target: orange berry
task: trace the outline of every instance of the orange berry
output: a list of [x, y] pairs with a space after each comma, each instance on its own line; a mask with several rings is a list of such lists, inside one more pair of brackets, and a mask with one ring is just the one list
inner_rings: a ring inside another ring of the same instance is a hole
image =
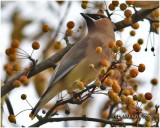
[[134, 1], [135, 0], [127, 0], [126, 3], [128, 5], [133, 5]]
[[112, 3], [114, 6], [118, 6], [119, 5], [119, 1], [117, 0], [113, 0]]
[[8, 63], [4, 65], [4, 69], [7, 70], [8, 68], [12, 68], [12, 65], [9, 63]]
[[124, 22], [127, 26], [128, 25], [132, 23], [132, 18], [130, 17], [126, 17], [128, 18], [124, 18]]
[[108, 95], [110, 99], [114, 99], [113, 98], [116, 94], [113, 90], [109, 90], [111, 91], [108, 91]]
[[144, 40], [140, 38], [139, 40], [138, 38], [138, 44], [142, 45], [144, 42]]
[[113, 4], [109, 4], [108, 8], [110, 8], [108, 9], [112, 11], [115, 10], [115, 6]]
[[67, 24], [67, 28], [70, 29], [74, 28], [75, 24], [73, 21], [69, 21]]
[[32, 43], [32, 47], [34, 50], [38, 50], [40, 48], [40, 44], [39, 43], [35, 41], [35, 42]]
[[111, 41], [108, 43], [108, 47], [111, 48], [116, 45], [115, 42]]
[[112, 90], [116, 93], [119, 93], [121, 91], [121, 87], [117, 84], [113, 84], [112, 86]]
[[151, 100], [152, 98], [152, 94], [148, 92], [146, 93], [145, 94], [145, 99], [147, 100]]
[[137, 43], [133, 45], [133, 49], [135, 52], [139, 52], [141, 49], [141, 48], [140, 44]]
[[81, 6], [84, 10], [85, 9], [87, 8], [87, 3], [82, 3]]
[[158, 80], [155, 78], [151, 80], [151, 84], [153, 85], [157, 85], [158, 84]]
[[112, 79], [108, 78], [107, 77], [104, 81], [104, 84], [105, 82], [106, 86], [110, 87], [114, 84], [113, 83]]
[[122, 94], [126, 96], [130, 95], [130, 93], [129, 89], [124, 89], [122, 92]]
[[21, 83], [25, 85], [25, 86], [28, 85], [29, 81], [27, 77], [25, 76], [21, 76], [20, 79]]
[[11, 44], [12, 48], [18, 48], [19, 44], [19, 41], [15, 39], [14, 39]]
[[132, 15], [132, 11], [128, 9], [124, 11], [125, 18], [126, 17], [131, 17]]
[[136, 34], [137, 33], [133, 30], [131, 31], [130, 32], [130, 36], [135, 36]]
[[102, 84], [100, 80], [96, 80], [95, 85], [98, 87], [100, 87]]
[[13, 83], [13, 87], [17, 87], [16, 88], [21, 86], [21, 82], [19, 80], [15, 80]]
[[5, 53], [7, 53], [5, 54], [9, 56], [16, 53], [16, 49], [14, 48], [9, 48], [7, 49], [6, 49]]
[[109, 65], [108, 61], [105, 59], [104, 58], [101, 62], [101, 65], [105, 67], [108, 67]]
[[133, 24], [132, 25], [133, 30], [134, 29], [138, 29], [139, 27], [139, 23], [135, 23]]
[[8, 120], [12, 123], [16, 124], [16, 119], [14, 115], [12, 114], [10, 114], [8, 118]]
[[96, 52], [98, 53], [102, 53], [102, 47], [98, 46], [97, 48], [96, 46]]
[[123, 42], [121, 40], [117, 40], [116, 42], [116, 46], [121, 47], [123, 46]]
[[13, 65], [13, 70], [16, 71], [20, 71], [21, 67], [19, 63], [17, 63]]
[[135, 91], [133, 90], [135, 89], [131, 88], [128, 90], [130, 91], [130, 95], [133, 95]]
[[136, 101], [140, 98], [139, 97], [138, 95], [133, 95], [133, 100]]
[[125, 3], [121, 3], [120, 5], [120, 9], [123, 11], [126, 10], [127, 6]]
[[66, 32], [67, 37], [68, 36], [72, 36], [73, 34], [73, 30], [71, 29], [67, 29]]
[[107, 71], [106, 67], [102, 67], [101, 72], [103, 74], [105, 74]]
[[126, 52], [128, 50], [124, 47], [120, 47], [120, 51], [122, 54]]
[[54, 41], [53, 46], [54, 49], [58, 50], [62, 48], [62, 45], [60, 41]]
[[128, 54], [125, 54], [125, 59], [126, 61], [130, 61], [132, 59], [132, 55], [130, 53], [126, 53]]
[[50, 29], [49, 25], [48, 24], [44, 24], [42, 28], [43, 33], [44, 32], [48, 32]]
[[114, 74], [114, 70], [110, 70], [108, 73], [109, 76], [113, 76]]
[[24, 100], [28, 97], [27, 96], [26, 94], [22, 94], [21, 97], [22, 100]]
[[139, 74], [137, 73], [139, 73], [137, 69], [131, 69], [130, 74], [131, 77], [134, 78]]
[[150, 108], [154, 106], [154, 103], [151, 101], [147, 103], [147, 106]]
[[113, 46], [112, 49], [113, 52], [116, 53], [119, 51], [119, 47], [115, 46]]
[[12, 54], [9, 56], [9, 60], [13, 62], [14, 61], [16, 60], [16, 54]]
[[143, 64], [139, 64], [138, 69], [139, 72], [144, 72], [145, 70], [145, 65]]
[[84, 88], [84, 83], [80, 81], [78, 81], [77, 80], [76, 85], [80, 90], [83, 90]]

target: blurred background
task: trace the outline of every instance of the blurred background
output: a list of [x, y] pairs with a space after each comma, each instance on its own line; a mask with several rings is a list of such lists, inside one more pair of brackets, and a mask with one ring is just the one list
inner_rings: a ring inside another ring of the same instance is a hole
[[[1, 38], [2, 40], [0, 44], [1, 67], [1, 82], [3, 87], [4, 82], [8, 80], [17, 73], [13, 73], [11, 77], [6, 74], [4, 67], [10, 61], [6, 55], [5, 50], [10, 47], [12, 39], [18, 39], [20, 42], [20, 48], [27, 52], [30, 56], [32, 52], [32, 43], [37, 40], [40, 44], [40, 49], [34, 51], [32, 56], [34, 59], [38, 59], [38, 63], [42, 62], [47, 58], [51, 56], [67, 45], [63, 39], [64, 35], [67, 28], [66, 25], [68, 21], [74, 21], [75, 24], [73, 36], [69, 37], [69, 42], [73, 43], [85, 36], [87, 32], [85, 20], [83, 18], [79, 13], [95, 13], [101, 8], [105, 8], [112, 2], [107, 0], [104, 4], [103, 0], [98, 2], [94, 1], [90, 2], [86, 10], [81, 7], [81, 1], [65, 1], [67, 2], [59, 1], [1, 1]], [[144, 44], [142, 46], [142, 50], [138, 53], [132, 52], [134, 65], [136, 65], [143, 63], [146, 65], [146, 71], [142, 74], [140, 73], [136, 79], [139, 84], [138, 93], [152, 92], [153, 96], [153, 102], [156, 104], [160, 104], [159, 85], [153, 86], [150, 81], [154, 78], [159, 79], [159, 38], [158, 34], [154, 32], [149, 34], [150, 26], [149, 21], [145, 20], [139, 22], [140, 28], [136, 30], [136, 35], [132, 38], [129, 33], [133, 28], [129, 27], [125, 28], [122, 32], [115, 32], [116, 36], [116, 40], [121, 39], [124, 43], [128, 50], [128, 51], [132, 50], [132, 45], [140, 38], [144, 39]], [[47, 86], [48, 81], [54, 71], [53, 69], [48, 69], [30, 79], [29, 85], [20, 87], [15, 89], [9, 93], [9, 98], [12, 104], [14, 111], [15, 115], [21, 111], [27, 109], [31, 109], [27, 102], [21, 99], [21, 94], [27, 94], [27, 99], [32, 106], [34, 107], [37, 102]], [[85, 114], [90, 117], [97, 117], [97, 118], [102, 116], [101, 111], [108, 99], [108, 97], [101, 95], [94, 95], [94, 97], [83, 104], [78, 106], [76, 105], [69, 105], [71, 112], [70, 116], [81, 116]], [[9, 113], [5, 103], [4, 104], [3, 98], [1, 103], [3, 108], [2, 117], [2, 125], [6, 127], [17, 126], [28, 126], [36, 122], [38, 120], [36, 119], [32, 121], [29, 117], [30, 110], [23, 112], [16, 117], [17, 124], [11, 124], [8, 120]], [[75, 127], [78, 126], [99, 126], [99, 124], [94, 122], [72, 121], [68, 122], [63, 122], [49, 123], [44, 125], [44, 127], [49, 126], [58, 126], [56, 127], [71, 126]], [[113, 12], [115, 13], [111, 18], [114, 23], [124, 19], [123, 11], [117, 8], [117, 11]], [[21, 70], [23, 71], [30, 63], [30, 61], [26, 59], [17, 59], [16, 61], [21, 64]], [[58, 110], [60, 111], [58, 117], [65, 117], [64, 109], [69, 106], [63, 106]], [[42, 26], [45, 24], [49, 25], [50, 31], [45, 34], [42, 30]], [[56, 98], [47, 105], [46, 105], [44, 109], [50, 108], [55, 102]], [[155, 49], [155, 57], [150, 50], [153, 44]], [[144, 52], [147, 44], [148, 51]], [[64, 96], [67, 92], [63, 92]], [[43, 116], [42, 112], [39, 114]], [[124, 1], [120, 1], [123, 3]], [[131, 9], [133, 12], [135, 11]]]

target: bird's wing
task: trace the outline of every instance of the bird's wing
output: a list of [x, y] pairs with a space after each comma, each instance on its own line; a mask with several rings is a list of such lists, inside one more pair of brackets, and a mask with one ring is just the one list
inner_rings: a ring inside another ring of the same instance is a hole
[[60, 63], [61, 64], [58, 64], [55, 70], [55, 72], [51, 79], [49, 83], [49, 85], [48, 90], [51, 86], [52, 88], [52, 85], [63, 77], [77, 65], [85, 56], [86, 51], [88, 46], [87, 43], [87, 42], [89, 39], [90, 38], [85, 38], [79, 42], [76, 42], [78, 43], [74, 45], [65, 55], [62, 59]]

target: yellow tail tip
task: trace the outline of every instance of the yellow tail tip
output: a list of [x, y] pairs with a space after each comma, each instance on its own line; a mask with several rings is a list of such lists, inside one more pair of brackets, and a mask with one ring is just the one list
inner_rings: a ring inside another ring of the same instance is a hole
[[29, 115], [29, 117], [33, 120], [35, 117], [35, 115], [31, 112]]

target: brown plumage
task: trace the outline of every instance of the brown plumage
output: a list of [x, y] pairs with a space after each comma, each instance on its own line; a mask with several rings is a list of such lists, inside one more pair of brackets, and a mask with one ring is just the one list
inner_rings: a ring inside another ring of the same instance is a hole
[[[113, 57], [113, 53], [112, 50], [108, 48], [108, 42], [113, 41], [115, 41], [115, 37], [114, 32], [113, 25], [109, 19], [106, 16], [98, 14], [85, 14], [81, 13], [82, 17], [83, 16], [86, 21], [88, 29], [88, 34], [81, 40], [74, 45], [65, 55], [61, 60], [59, 65], [57, 66], [56, 70], [49, 83], [48, 89], [45, 92], [35, 107], [32, 111], [30, 115], [30, 116], [33, 120], [34, 117], [42, 107], [58, 94], [64, 90], [71, 91], [75, 90], [77, 87], [73, 85], [74, 82], [78, 80], [83, 82], [86, 85], [93, 81], [97, 78], [99, 74], [98, 72], [101, 70], [102, 66], [100, 63], [103, 59], [107, 59], [110, 63]], [[99, 45], [103, 49], [102, 53], [98, 54], [95, 50]], [[95, 68], [95, 70], [89, 68], [89, 64], [94, 64]]]

